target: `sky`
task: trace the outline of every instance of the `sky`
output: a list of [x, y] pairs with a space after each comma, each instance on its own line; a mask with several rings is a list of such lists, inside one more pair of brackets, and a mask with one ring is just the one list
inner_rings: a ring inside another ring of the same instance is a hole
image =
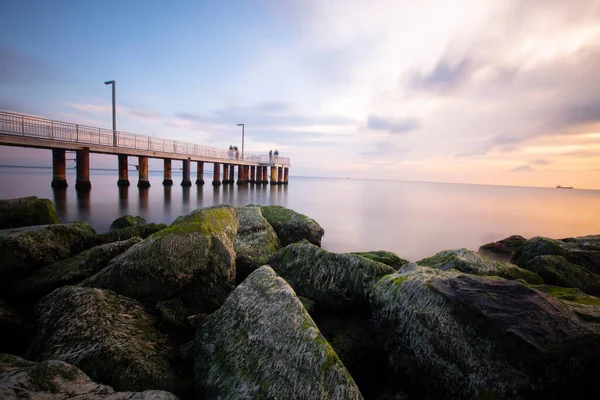
[[[600, 190], [600, 0], [438, 0], [404, 1], [321, 0], [191, 1], [39, 1], [3, 0], [0, 30], [0, 109], [111, 129], [111, 90], [103, 81], [116, 80], [118, 130], [219, 147], [241, 146], [240, 122], [245, 124], [245, 151], [265, 154], [272, 148], [291, 158], [291, 175], [536, 186], [570, 186]], [[0, 147], [0, 164], [52, 165], [50, 151]], [[116, 156], [93, 155], [91, 167], [116, 168]], [[159, 170], [163, 163], [154, 159], [149, 166]]]

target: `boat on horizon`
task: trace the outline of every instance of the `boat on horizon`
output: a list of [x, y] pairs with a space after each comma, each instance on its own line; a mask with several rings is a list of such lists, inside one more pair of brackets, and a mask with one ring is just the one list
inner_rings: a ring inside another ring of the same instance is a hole
[[563, 189], [572, 189], [574, 188], [570, 186], [570, 187], [558, 185], [556, 188]]

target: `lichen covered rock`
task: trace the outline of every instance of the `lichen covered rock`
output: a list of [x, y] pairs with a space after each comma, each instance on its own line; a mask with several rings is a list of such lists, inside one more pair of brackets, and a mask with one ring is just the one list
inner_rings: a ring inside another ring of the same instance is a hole
[[164, 391], [150, 390], [142, 392], [116, 392], [109, 386], [93, 382], [86, 374], [76, 367], [62, 361], [54, 360], [39, 362], [32, 362], [16, 356], [7, 354], [0, 354], [0, 399], [34, 399], [61, 400], [65, 399], [106, 400], [177, 400], [177, 397], [170, 393]]
[[264, 218], [271, 224], [277, 235], [282, 246], [286, 246], [292, 243], [298, 242], [304, 239], [317, 246], [321, 246], [321, 239], [324, 234], [324, 230], [317, 222], [310, 218], [293, 210], [280, 206], [260, 206]]
[[595, 377], [600, 371], [597, 360], [600, 355], [600, 335], [558, 301], [517, 281], [469, 275], [455, 270], [444, 270], [418, 266], [413, 263], [394, 274], [383, 277], [372, 291], [371, 303], [374, 321], [381, 340], [389, 356], [390, 368], [400, 374], [407, 373], [414, 385], [430, 398], [452, 398], [461, 399], [484, 398], [577, 398], [597, 391], [599, 384]]
[[254, 272], [239, 286], [234, 290], [220, 309], [204, 319], [193, 344], [195, 360], [194, 372], [197, 391], [207, 398], [236, 399], [362, 399], [359, 390], [334, 351], [321, 334], [290, 286], [267, 266], [263, 266]]
[[269, 261], [269, 265], [294, 288], [299, 295], [310, 298], [317, 302], [320, 306], [342, 310], [346, 309], [351, 310], [365, 305], [369, 290], [382, 276], [395, 272], [393, 268], [381, 263], [370, 260], [354, 254], [331, 253], [306, 241], [289, 245], [275, 253]]
[[533, 271], [543, 278], [545, 282], [550, 285], [566, 287], [579, 288], [584, 292], [593, 295], [600, 295], [600, 276], [566, 260], [563, 256], [553, 255], [544, 255], [535, 257], [524, 264], [524, 268]]
[[542, 284], [544, 282], [540, 276], [530, 270], [524, 269], [508, 263], [493, 260], [485, 256], [480, 255], [464, 248], [442, 251], [431, 257], [426, 258], [417, 262], [418, 265], [444, 270], [454, 269], [469, 274], [483, 276], [496, 276], [511, 280], [522, 279], [531, 284]]
[[0, 283], [0, 289], [7, 287], [18, 279], [24, 277], [32, 270], [72, 256], [94, 245], [96, 238], [96, 233], [90, 224], [82, 222], [75, 222], [66, 224], [43, 225], [31, 227], [4, 230], [0, 231]]
[[238, 228], [237, 211], [234, 207], [225, 205], [200, 209], [176, 219], [172, 225], [152, 235], [112, 260], [106, 268], [84, 281], [80, 285], [110, 289], [125, 296], [137, 299], [149, 305], [154, 305], [160, 301], [175, 298], [185, 298], [185, 303], [196, 313], [213, 311], [221, 305], [235, 284], [235, 256], [233, 245]]
[[395, 270], [397, 270], [402, 266], [410, 262], [401, 258], [394, 253], [382, 250], [378, 251], [362, 252], [355, 252], [350, 254], [355, 254], [369, 259], [375, 261], [385, 264], [391, 267]]
[[547, 285], [536, 285], [532, 287], [549, 295], [559, 300], [569, 309], [579, 316], [581, 320], [591, 323], [593, 328], [598, 332], [600, 332], [600, 298], [588, 295], [577, 288], [569, 288]]
[[36, 307], [37, 330], [27, 357], [40, 360], [57, 359], [77, 366], [93, 379], [110, 385], [119, 390], [134, 390], [160, 389], [175, 392], [181, 391], [181, 385], [165, 356], [163, 346], [163, 339], [154, 328], [150, 317], [138, 302], [107, 290], [69, 286], [56, 290], [41, 300]]
[[47, 199], [41, 199], [34, 196], [22, 198], [5, 200], [0, 200], [0, 229], [15, 228], [29, 226], [39, 225], [58, 224], [59, 222], [56, 211], [51, 201]]
[[150, 224], [131, 226], [103, 233], [98, 235], [98, 244], [104, 244], [127, 240], [134, 237], [139, 237], [144, 239], [157, 232], [158, 232], [167, 227], [167, 225], [165, 224], [148, 223]]
[[147, 224], [147, 221], [143, 218], [139, 216], [125, 215], [114, 220], [109, 227], [109, 231], [126, 228], [128, 227], [139, 226]]
[[2, 338], [0, 341], [0, 353], [5, 352], [10, 352], [14, 354], [23, 352], [26, 348], [29, 339], [31, 338], [33, 327], [21, 314], [2, 299], [0, 299], [0, 331]]

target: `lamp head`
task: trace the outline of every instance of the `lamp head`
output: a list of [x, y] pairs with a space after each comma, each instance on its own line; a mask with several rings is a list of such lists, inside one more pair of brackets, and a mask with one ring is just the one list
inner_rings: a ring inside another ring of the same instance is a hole
[[113, 80], [104, 82], [106, 85], [114, 84], [116, 82]]
[[244, 126], [244, 124], [237, 124], [237, 126]]

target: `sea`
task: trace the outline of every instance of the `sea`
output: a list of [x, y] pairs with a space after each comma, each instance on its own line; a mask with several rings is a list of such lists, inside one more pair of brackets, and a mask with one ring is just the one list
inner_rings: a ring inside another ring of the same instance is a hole
[[307, 177], [290, 176], [288, 185], [277, 186], [252, 184], [213, 186], [210, 179], [203, 186], [181, 187], [181, 172], [173, 171], [174, 186], [162, 186], [163, 171], [149, 172], [150, 189], [137, 189], [137, 171], [129, 171], [131, 187], [117, 188], [117, 170], [91, 170], [92, 191], [79, 193], [75, 189], [75, 169], [67, 171], [68, 188], [59, 191], [51, 188], [52, 168], [0, 167], [0, 199], [36, 196], [53, 200], [61, 222], [87, 221], [100, 233], [107, 231], [113, 219], [129, 214], [141, 216], [150, 222], [170, 224], [175, 218], [196, 209], [224, 203], [239, 206], [250, 204], [279, 205], [293, 209], [316, 220], [325, 230], [321, 247], [334, 252], [385, 250], [393, 252], [410, 261], [416, 261], [443, 250], [464, 247], [475, 251], [483, 244], [517, 234], [527, 237], [540, 236], [559, 238], [596, 234], [600, 233], [600, 191], [589, 190], [418, 182]]

